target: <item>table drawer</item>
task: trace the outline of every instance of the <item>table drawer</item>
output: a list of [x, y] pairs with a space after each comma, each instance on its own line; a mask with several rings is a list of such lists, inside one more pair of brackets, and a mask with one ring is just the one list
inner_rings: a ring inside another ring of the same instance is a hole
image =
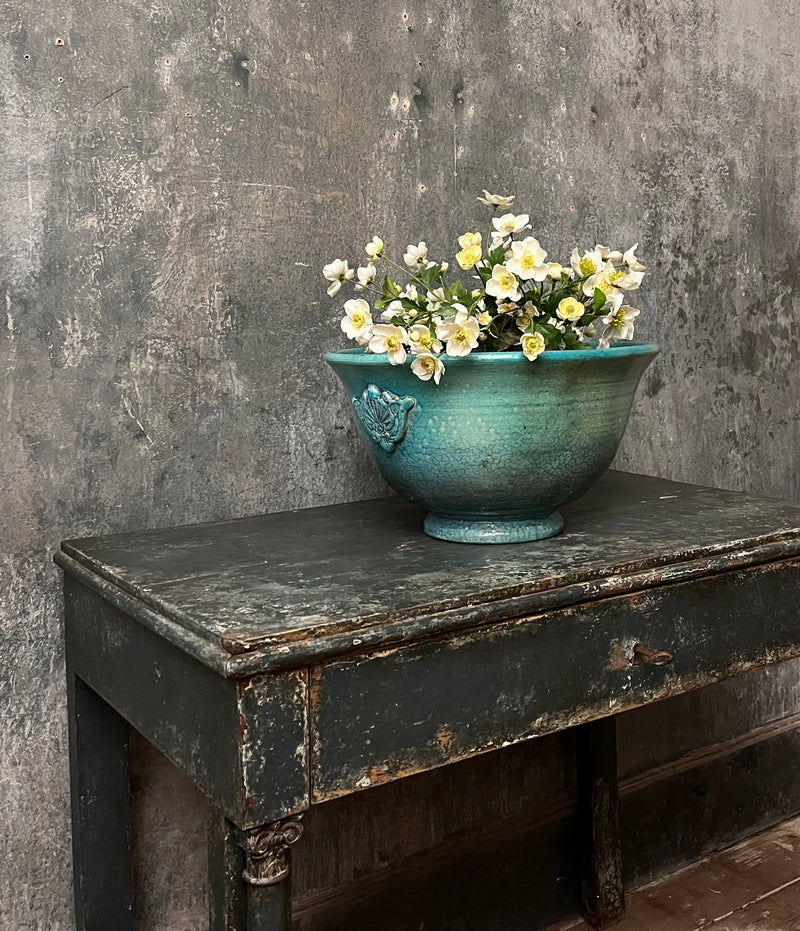
[[[320, 801], [583, 722], [636, 705], [683, 692], [761, 665], [798, 655], [800, 560], [793, 559], [650, 589], [447, 636], [333, 661], [312, 668], [310, 709], [311, 719], [312, 800]], [[632, 662], [635, 644], [672, 654], [674, 660], [664, 667]]]

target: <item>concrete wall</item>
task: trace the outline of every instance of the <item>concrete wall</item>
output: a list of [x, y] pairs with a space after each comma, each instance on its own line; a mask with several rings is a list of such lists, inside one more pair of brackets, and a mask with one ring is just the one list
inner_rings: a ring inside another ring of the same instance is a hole
[[[640, 333], [665, 347], [641, 393], [619, 461], [634, 470], [780, 496], [799, 496], [798, 249], [798, 13], [790, 0], [689, 0], [386, 3], [247, 0], [51, 0], [22, 4], [5, 1], [0, 6], [0, 445], [4, 494], [0, 500], [0, 803], [0, 927], [60, 931], [72, 926], [59, 580], [50, 556], [63, 537], [197, 521], [374, 496], [383, 488], [356, 442], [341, 391], [320, 360], [323, 350], [340, 344], [338, 304], [326, 298], [320, 265], [380, 232], [398, 256], [407, 242], [423, 237], [438, 254], [452, 254], [455, 236], [484, 216], [474, 197], [483, 189], [515, 194], [554, 257], [579, 244], [638, 242], [649, 270]], [[202, 853], [169, 857], [202, 832], [202, 802], [138, 744], [135, 790], [144, 803], [137, 827], [141, 925], [148, 929], [202, 928]], [[176, 809], [184, 814], [161, 844], [154, 836]], [[794, 672], [779, 679], [787, 697]]]

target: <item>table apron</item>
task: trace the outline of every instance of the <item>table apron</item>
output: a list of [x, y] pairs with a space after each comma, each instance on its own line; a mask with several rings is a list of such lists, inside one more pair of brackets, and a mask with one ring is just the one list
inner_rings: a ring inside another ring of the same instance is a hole
[[307, 668], [257, 675], [238, 680], [224, 678], [132, 618], [94, 592], [67, 576], [65, 580], [65, 627], [68, 674], [78, 676], [185, 773], [240, 828], [252, 827], [308, 808], [307, 719]]
[[[370, 652], [316, 665], [310, 673], [311, 802], [321, 801], [687, 691], [764, 665], [799, 655], [800, 559], [791, 559], [588, 603], [393, 648]], [[671, 664], [659, 667], [632, 661], [635, 644], [674, 655]]]

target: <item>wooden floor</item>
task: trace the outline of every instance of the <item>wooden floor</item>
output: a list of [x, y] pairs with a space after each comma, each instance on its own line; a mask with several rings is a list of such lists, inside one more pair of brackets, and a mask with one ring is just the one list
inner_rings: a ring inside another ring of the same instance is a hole
[[[626, 918], [613, 926], [613, 931], [800, 931], [800, 819], [793, 819], [626, 895]], [[583, 919], [574, 919], [552, 927], [547, 931], [593, 931]]]

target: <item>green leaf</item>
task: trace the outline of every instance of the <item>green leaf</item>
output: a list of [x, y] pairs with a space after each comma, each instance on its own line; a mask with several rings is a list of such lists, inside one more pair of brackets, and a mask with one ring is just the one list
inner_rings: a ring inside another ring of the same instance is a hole
[[382, 287], [382, 296], [391, 300], [398, 297], [401, 291], [401, 289], [397, 282], [389, 275], [387, 274], [384, 279]]
[[441, 265], [435, 265], [420, 271], [417, 276], [423, 283], [428, 290], [434, 290], [437, 283], [440, 283], [442, 271]]
[[548, 345], [555, 345], [561, 342], [562, 334], [556, 327], [550, 324], [537, 322], [534, 326], [534, 331], [540, 333], [544, 338]]
[[592, 308], [596, 311], [600, 310], [603, 307], [607, 300], [606, 294], [599, 288], [595, 288], [592, 303]]
[[502, 244], [489, 251], [488, 258], [489, 263], [493, 266], [497, 264], [503, 264], [505, 260], [505, 248]]
[[402, 306], [405, 310], [415, 310], [419, 312], [421, 308], [418, 303], [408, 298], [404, 297], [400, 299]]
[[491, 269], [484, 266], [475, 266], [481, 279], [484, 283], [492, 277], [492, 273]]
[[464, 304], [466, 306], [470, 306], [473, 301], [472, 295], [460, 281], [454, 282], [452, 290], [453, 296], [457, 302]]
[[391, 276], [387, 274], [384, 278], [382, 285], [382, 297], [375, 301], [374, 306], [376, 310], [382, 309], [398, 297], [401, 291], [401, 289], [395, 280]]

